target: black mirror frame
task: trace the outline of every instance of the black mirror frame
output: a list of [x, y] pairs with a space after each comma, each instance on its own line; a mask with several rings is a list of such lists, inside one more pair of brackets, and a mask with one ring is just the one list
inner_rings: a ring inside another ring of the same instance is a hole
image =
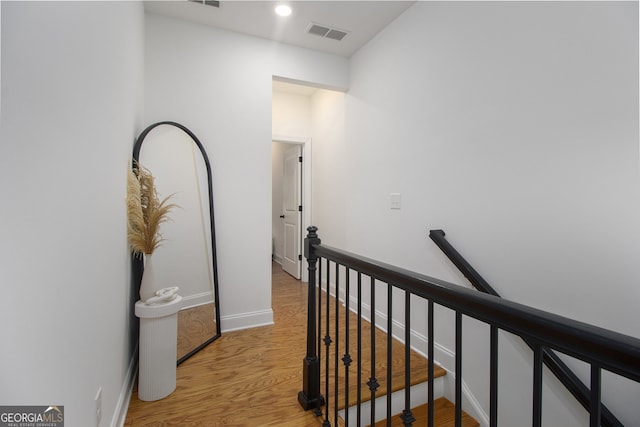
[[[138, 137], [134, 145], [133, 152], [133, 158], [135, 162], [139, 161], [140, 150], [146, 136], [156, 127], [163, 125], [168, 125], [176, 127], [185, 132], [193, 141], [199, 149], [203, 157], [206, 167], [208, 183], [208, 192], [210, 216], [211, 239], [213, 284], [213, 292], [215, 309], [216, 334], [177, 360], [177, 365], [179, 365], [204, 348], [221, 336], [219, 298], [216, 243], [215, 232], [214, 211], [211, 168], [209, 159], [203, 146], [197, 137], [187, 128], [183, 125], [172, 121], [161, 121], [148, 126]], [[143, 270], [143, 261], [141, 257], [133, 256], [133, 271], [138, 273], [134, 275], [135, 285], [139, 287], [141, 282]]]

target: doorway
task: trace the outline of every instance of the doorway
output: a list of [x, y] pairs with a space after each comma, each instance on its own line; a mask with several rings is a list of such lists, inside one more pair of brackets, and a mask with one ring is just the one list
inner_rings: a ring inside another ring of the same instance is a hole
[[311, 221], [311, 139], [304, 137], [273, 136], [272, 141], [272, 259], [294, 278], [307, 282], [307, 274], [303, 257], [303, 241]]

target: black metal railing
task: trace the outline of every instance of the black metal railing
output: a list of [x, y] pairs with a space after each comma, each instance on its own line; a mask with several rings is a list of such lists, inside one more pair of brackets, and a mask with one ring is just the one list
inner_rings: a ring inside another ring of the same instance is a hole
[[[559, 357], [552, 349], [543, 349], [542, 354], [543, 362], [548, 368], [587, 411], [591, 409], [591, 391]], [[482, 292], [498, 297], [502, 297], [495, 290], [445, 238], [445, 232], [442, 230], [430, 230], [429, 236], [442, 251], [463, 274], [475, 288]], [[603, 427], [623, 427], [623, 425], [613, 413], [603, 403], [600, 407], [601, 411], [601, 422]], [[525, 343], [533, 350], [536, 345], [522, 336]]]
[[[402, 416], [406, 426], [413, 425], [410, 403], [410, 370], [408, 353], [411, 347], [411, 312], [412, 300], [422, 299], [428, 301], [427, 312], [423, 314], [428, 320], [428, 377], [433, 379], [434, 331], [434, 308], [446, 307], [455, 313], [456, 335], [455, 426], [462, 426], [462, 316], [474, 318], [490, 326], [490, 412], [489, 416], [490, 426], [497, 426], [498, 403], [498, 331], [503, 330], [522, 337], [533, 344], [533, 403], [532, 426], [540, 427], [542, 418], [542, 363], [546, 349], [554, 349], [591, 365], [591, 380], [590, 427], [600, 426], [602, 422], [602, 405], [600, 399], [600, 377], [603, 369], [640, 383], [640, 340], [635, 338], [512, 302], [334, 248], [320, 244], [316, 227], [309, 227], [305, 245], [305, 253], [309, 266], [307, 353], [303, 363], [303, 389], [298, 396], [300, 404], [306, 409], [313, 409], [324, 418], [323, 426], [338, 425], [338, 395], [344, 392], [345, 402], [356, 409], [355, 425], [362, 426], [361, 405], [364, 398], [358, 386], [356, 404], [352, 403], [349, 394], [338, 374], [338, 360], [342, 361], [347, 380], [355, 375], [357, 383], [368, 385], [370, 397], [370, 421], [374, 422], [375, 407], [380, 378], [376, 378], [376, 361], [372, 360], [369, 378], [362, 378], [361, 350], [357, 350], [356, 366], [352, 368], [351, 348], [347, 347], [349, 330], [339, 325], [339, 297], [344, 290], [344, 303], [348, 304], [352, 277], [357, 279], [357, 307], [352, 310], [358, 313], [357, 342], [360, 347], [362, 340], [362, 293], [366, 278], [370, 283], [371, 354], [375, 360], [376, 337], [373, 332], [376, 328], [376, 284], [387, 285], [387, 334], [391, 335], [391, 324], [394, 294], [402, 291], [406, 305], [404, 309], [405, 351], [404, 407]], [[427, 394], [429, 419], [428, 426], [433, 427], [434, 391], [433, 381], [429, 381]], [[331, 273], [335, 282], [334, 297], [336, 320], [329, 322]], [[390, 392], [393, 386], [387, 381], [387, 399], [386, 418], [391, 419]], [[330, 360], [334, 360], [333, 379], [330, 374]], [[321, 380], [321, 362], [326, 366]], [[351, 420], [347, 417], [344, 422], [347, 427]], [[319, 351], [324, 344], [324, 357]], [[321, 393], [321, 382], [325, 387]]]

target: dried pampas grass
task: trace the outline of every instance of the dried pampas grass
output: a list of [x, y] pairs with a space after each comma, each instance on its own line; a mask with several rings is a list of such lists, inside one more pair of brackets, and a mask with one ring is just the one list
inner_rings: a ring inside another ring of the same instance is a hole
[[127, 186], [128, 241], [132, 251], [137, 254], [152, 254], [155, 249], [160, 246], [163, 240], [159, 230], [161, 224], [170, 220], [169, 213], [171, 209], [178, 206], [172, 203], [168, 203], [172, 195], [160, 200], [154, 184], [154, 178], [149, 170], [134, 162], [134, 170], [129, 170]]

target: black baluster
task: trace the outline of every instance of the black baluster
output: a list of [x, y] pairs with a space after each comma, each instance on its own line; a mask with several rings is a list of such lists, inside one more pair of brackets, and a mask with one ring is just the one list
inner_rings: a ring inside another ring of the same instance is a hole
[[540, 344], [536, 343], [534, 345], [533, 379], [533, 419], [532, 423], [533, 427], [541, 427], [542, 415], [542, 388], [543, 348]]
[[325, 419], [323, 423], [323, 427], [327, 427], [331, 425], [329, 421], [330, 409], [329, 377], [330, 360], [329, 362], [330, 346], [332, 341], [329, 335], [330, 331], [330, 263], [328, 259], [326, 265], [327, 265], [326, 296], [327, 300], [325, 304], [326, 309], [325, 318], [325, 324], [326, 334], [324, 338], [325, 352], [325, 405], [326, 403], [325, 412]]
[[600, 427], [601, 423], [601, 416], [602, 412], [601, 407], [601, 371], [600, 366], [595, 363], [591, 365], [591, 399], [590, 406], [591, 404], [590, 415], [590, 427]]
[[455, 363], [456, 367], [455, 388], [455, 401], [456, 406], [455, 411], [455, 427], [461, 427], [462, 417], [462, 315], [460, 311], [456, 311], [456, 350]]
[[340, 306], [339, 297], [340, 292], [339, 289], [339, 265], [337, 262], [335, 265], [335, 336], [334, 363], [334, 425], [337, 426], [338, 422], [339, 388], [340, 384], [339, 379], [339, 345], [340, 341], [339, 328]]
[[416, 420], [411, 411], [411, 393], [410, 389], [411, 385], [410, 375], [411, 367], [411, 323], [410, 319], [411, 311], [411, 295], [409, 291], [405, 291], [405, 407], [400, 418], [401, 418], [405, 427], [411, 427]]
[[359, 427], [362, 425], [361, 419], [362, 385], [362, 276], [360, 272], [358, 272], [358, 294], [357, 317], [357, 405], [356, 426]]
[[349, 406], [349, 368], [352, 362], [352, 359], [350, 353], [350, 290], [350, 273], [349, 268], [346, 268], [345, 298], [345, 309], [346, 313], [345, 326], [345, 353], [342, 359], [345, 369], [345, 427], [349, 427], [349, 414], [348, 410]]
[[429, 300], [428, 303], [428, 427], [434, 427], [434, 353], [434, 305], [433, 300]]
[[498, 329], [495, 325], [491, 325], [490, 332], [490, 427], [497, 427], [498, 411]]
[[392, 410], [391, 405], [392, 383], [392, 291], [393, 289], [391, 284], [387, 283], [387, 409], [386, 407], [387, 413], [386, 417], [387, 423], [387, 427], [391, 427], [391, 422]]
[[[318, 282], [319, 284], [317, 288], [318, 295], [317, 312], [318, 320], [317, 318], [318, 332], [317, 338], [318, 342], [317, 349], [318, 347], [318, 367], [322, 366], [321, 363], [322, 346], [323, 342], [322, 327], [322, 283], [322, 260], [320, 257], [318, 264]], [[320, 395], [317, 406], [315, 412], [315, 416], [321, 416], [322, 412], [321, 408], [324, 403], [323, 397], [324, 396]], [[318, 375], [320, 378], [320, 371]]]
[[371, 343], [370, 347], [371, 355], [371, 375], [367, 384], [371, 394], [371, 401], [370, 410], [371, 424], [375, 424], [375, 404], [376, 392], [379, 386], [376, 376], [375, 367], [376, 356], [375, 351], [376, 346], [375, 327], [375, 278], [371, 277], [371, 305], [370, 309], [371, 327]]

